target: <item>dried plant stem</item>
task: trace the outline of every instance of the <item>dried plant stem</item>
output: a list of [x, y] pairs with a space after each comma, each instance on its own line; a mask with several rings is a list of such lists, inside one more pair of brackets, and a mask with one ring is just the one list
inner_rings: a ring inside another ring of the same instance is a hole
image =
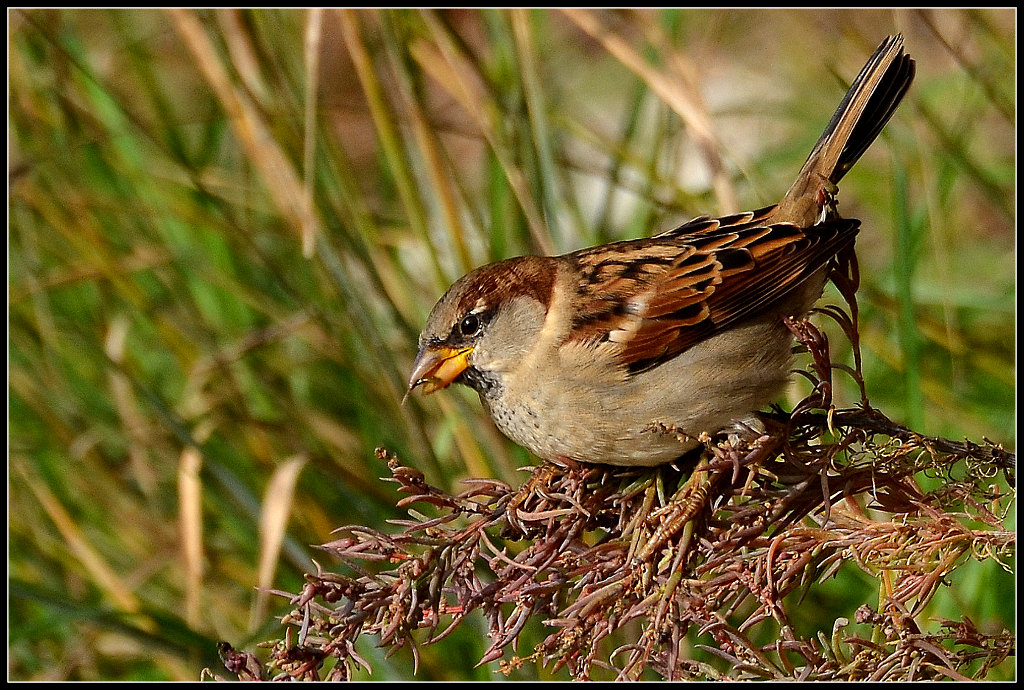
[[[1013, 486], [1014, 456], [995, 446], [925, 438], [894, 424], [871, 407], [851, 410], [804, 411], [783, 421], [766, 418], [767, 434], [704, 440], [704, 451], [696, 467], [618, 468], [572, 463], [544, 464], [517, 490], [497, 480], [472, 479], [466, 491], [454, 496], [427, 484], [422, 475], [380, 448], [404, 497], [398, 505], [430, 504], [437, 515], [399, 522], [402, 532], [390, 535], [357, 525], [341, 529], [342, 537], [320, 547], [350, 567], [352, 577], [318, 570], [300, 596], [287, 595], [296, 609], [284, 621], [300, 630], [298, 645], [275, 644], [271, 665], [280, 678], [317, 677], [310, 660], [339, 659], [330, 675], [348, 678], [354, 665], [366, 666], [354, 653], [355, 639], [368, 633], [393, 650], [433, 643], [448, 635], [469, 613], [480, 609], [488, 623], [491, 644], [479, 663], [502, 660], [501, 669], [510, 673], [528, 662], [568, 671], [573, 678], [639, 679], [650, 671], [664, 678], [857, 679], [974, 678], [1014, 652], [1012, 633], [981, 634], [970, 620], [943, 623], [942, 634], [924, 634], [915, 620], [955, 568], [968, 558], [1009, 561], [1015, 547], [1015, 533], [1002, 525], [1013, 495], [994, 493], [988, 484], [997, 471]], [[863, 605], [857, 621], [872, 625], [869, 639], [850, 629], [848, 619], [837, 617], [831, 635], [799, 636], [790, 618], [794, 594], [830, 577], [846, 562], [885, 582], [876, 610]], [[551, 632], [526, 657], [509, 654], [529, 621], [539, 617]], [[924, 469], [947, 476], [941, 488], [926, 492], [914, 477]], [[728, 671], [692, 657], [696, 649], [729, 662]], [[755, 642], [759, 630], [772, 625], [780, 632], [768, 645]], [[240, 676], [253, 673], [248, 656], [232, 661]], [[811, 325], [802, 324], [808, 343], [818, 338]], [[623, 631], [633, 630], [633, 641], [623, 643]]]

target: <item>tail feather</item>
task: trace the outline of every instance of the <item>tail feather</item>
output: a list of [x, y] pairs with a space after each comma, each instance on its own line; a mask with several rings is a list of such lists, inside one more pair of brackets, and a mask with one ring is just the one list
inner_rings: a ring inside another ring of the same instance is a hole
[[820, 216], [824, 199], [820, 193], [823, 189], [830, 194], [833, 188], [857, 161], [876, 138], [895, 111], [909, 88], [915, 73], [915, 63], [909, 55], [904, 54], [902, 36], [898, 34], [884, 40], [864, 66], [839, 105], [828, 125], [807, 159], [796, 181], [780, 204], [773, 220], [810, 224]]
[[[879, 69], [884, 65], [884, 71], [877, 79], [873, 79], [873, 65], [869, 62], [851, 87], [851, 101], [861, 97], [862, 91], [867, 99], [860, 112], [838, 109], [834, 119], [853, 118], [854, 122], [848, 139], [843, 146], [833, 171], [828, 177], [835, 185], [856, 162], [880, 133], [904, 97], [915, 75], [915, 64], [912, 58], [902, 52], [902, 37], [898, 35], [889, 39], [879, 47], [875, 54], [879, 61]], [[832, 132], [826, 131], [826, 135], [832, 135], [838, 128]], [[890, 55], [895, 56], [889, 63]]]

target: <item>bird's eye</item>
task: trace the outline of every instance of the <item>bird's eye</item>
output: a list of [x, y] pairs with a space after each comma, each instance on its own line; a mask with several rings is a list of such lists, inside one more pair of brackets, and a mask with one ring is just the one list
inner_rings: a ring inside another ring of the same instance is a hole
[[463, 336], [468, 337], [475, 335], [479, 332], [481, 325], [479, 317], [475, 314], [469, 314], [463, 318], [459, 325], [459, 330]]

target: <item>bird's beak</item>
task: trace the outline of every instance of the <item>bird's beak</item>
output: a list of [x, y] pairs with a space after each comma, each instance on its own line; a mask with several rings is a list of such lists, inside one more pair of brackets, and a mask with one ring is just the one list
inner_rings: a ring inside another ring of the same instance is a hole
[[421, 348], [415, 361], [409, 382], [407, 395], [419, 386], [425, 396], [449, 386], [469, 365], [467, 358], [473, 352], [473, 347], [454, 348], [443, 346]]

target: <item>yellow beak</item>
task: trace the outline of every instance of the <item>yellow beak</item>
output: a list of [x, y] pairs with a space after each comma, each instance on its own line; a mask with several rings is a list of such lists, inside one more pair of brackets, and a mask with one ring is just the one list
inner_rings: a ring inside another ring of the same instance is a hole
[[414, 363], [409, 383], [409, 393], [419, 386], [425, 396], [449, 386], [469, 365], [467, 358], [473, 352], [473, 347], [455, 348], [444, 346], [429, 348], [424, 348], [420, 350]]

